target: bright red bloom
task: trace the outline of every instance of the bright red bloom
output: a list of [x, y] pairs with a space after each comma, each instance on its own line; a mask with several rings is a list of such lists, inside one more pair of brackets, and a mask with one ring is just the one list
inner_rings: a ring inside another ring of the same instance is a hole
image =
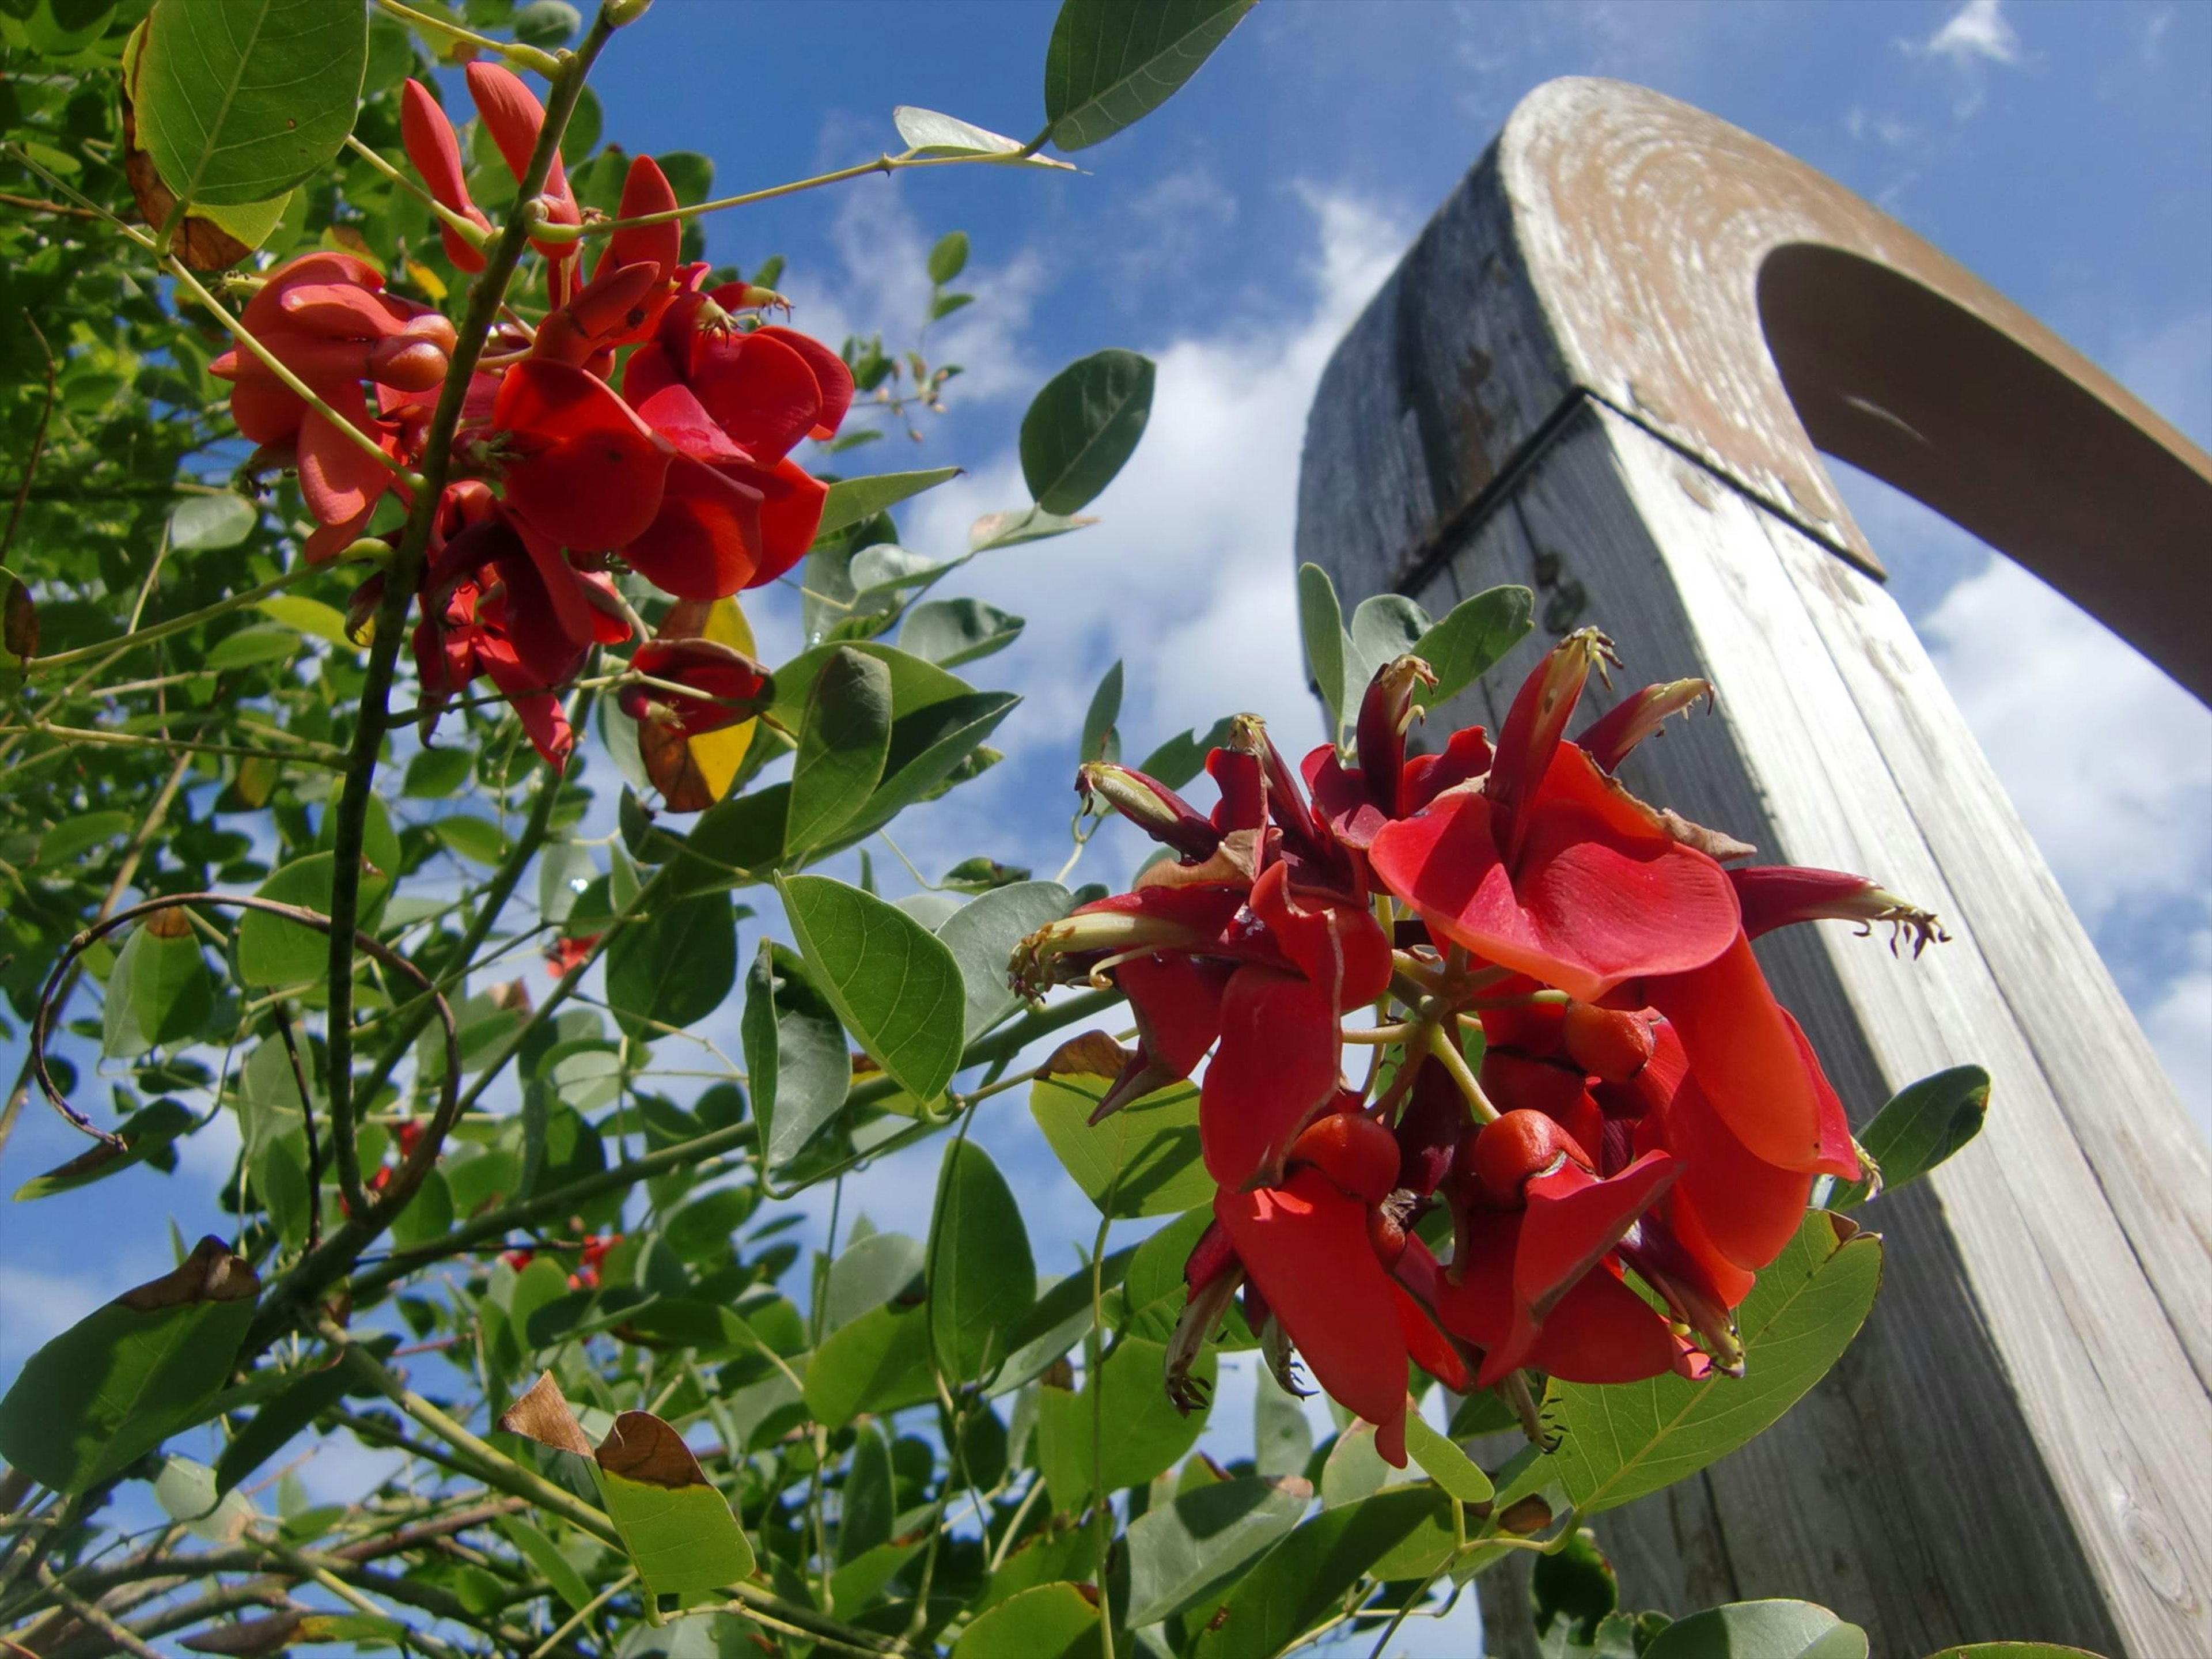
[[[402, 87], [401, 137], [410, 160], [436, 203], [461, 216], [488, 234], [491, 228], [489, 219], [471, 201], [457, 137], [447, 116], [428, 88], [410, 77]], [[447, 255], [458, 270], [472, 274], [484, 270], [485, 255], [452, 227], [441, 223], [441, 234]]]
[[1254, 964], [1236, 969], [1223, 996], [1221, 1041], [1201, 1086], [1200, 1123], [1201, 1151], [1207, 1172], [1226, 1188], [1272, 1184], [1279, 1176], [1290, 1146], [1340, 1085], [1338, 1013], [1325, 994], [1302, 975]]
[[[480, 62], [468, 64], [465, 72], [468, 88], [483, 123], [518, 184], [526, 175], [544, 122], [544, 107], [526, 83], [512, 72], [497, 64]], [[547, 203], [550, 223], [579, 226], [582, 218], [556, 150], [540, 197]], [[540, 254], [557, 265], [574, 258], [579, 245], [574, 241], [532, 240]]]
[[589, 961], [592, 954], [603, 935], [595, 934], [583, 937], [560, 937], [546, 949], [546, 965], [549, 975], [556, 979], [562, 978]]
[[639, 673], [701, 691], [716, 701], [685, 696], [637, 684], [624, 686], [618, 699], [622, 710], [634, 719], [665, 723], [686, 738], [717, 730], [752, 717], [772, 696], [772, 681], [758, 663], [732, 647], [702, 638], [653, 641], [638, 647], [629, 665]]
[[631, 409], [603, 382], [572, 365], [530, 359], [509, 368], [500, 382], [490, 416], [489, 450], [500, 463], [505, 502], [517, 517], [551, 544], [588, 552], [616, 550], [646, 532], [659, 512], [669, 464], [669, 453]]
[[1777, 1001], [1741, 931], [1712, 962], [1691, 972], [1648, 980], [1644, 995], [1674, 1028], [1705, 1098], [1735, 1137], [1759, 1159], [1784, 1170], [1856, 1180], [1862, 1174], [1845, 1114], [1796, 1021]]
[[1280, 1188], [1218, 1192], [1213, 1210], [1240, 1260], [1317, 1380], [1334, 1399], [1374, 1425], [1377, 1451], [1395, 1467], [1404, 1468], [1408, 1350], [1391, 1281], [1368, 1243], [1367, 1206], [1340, 1191], [1318, 1169], [1297, 1170]]
[[[730, 313], [743, 307], [745, 290], [731, 283], [706, 295], [690, 285], [665, 308], [655, 338], [640, 348], [624, 368], [623, 392], [637, 406], [669, 385], [686, 386], [732, 441], [761, 468], [774, 467], [805, 437], [833, 437], [849, 407], [854, 389], [850, 370], [836, 353], [802, 332], [771, 325], [748, 331], [734, 326]], [[689, 285], [702, 281], [705, 268], [694, 265], [679, 278]]]
[[[676, 298], [682, 225], [672, 219], [662, 224], [619, 230], [609, 236], [592, 278], [541, 323], [532, 348], [532, 356], [589, 368], [604, 379], [616, 349], [652, 338], [668, 305]], [[631, 162], [617, 216], [624, 220], [672, 210], [678, 205], [672, 188], [653, 158], [641, 155]]]
[[1877, 922], [1891, 925], [1893, 951], [1901, 933], [1911, 933], [1915, 957], [1930, 943], [1948, 939], [1936, 915], [1881, 888], [1867, 878], [1835, 871], [1796, 866], [1754, 866], [1730, 868], [1729, 874], [1742, 909], [1744, 932], [1753, 940], [1781, 926], [1815, 920], [1849, 920], [1859, 922], [1863, 933]]
[[[456, 337], [451, 322], [433, 309], [381, 293], [382, 277], [365, 262], [343, 254], [315, 252], [278, 266], [246, 307], [240, 325], [338, 416], [397, 460], [401, 452], [393, 430], [372, 416], [362, 384], [367, 379], [400, 392], [418, 392], [442, 382]], [[241, 434], [261, 446], [294, 450], [303, 499], [325, 531], [310, 538], [306, 553], [311, 560], [326, 559], [359, 534], [395, 475], [276, 376], [259, 356], [241, 344], [214, 359], [210, 372], [234, 382], [230, 410]]]
[[1446, 793], [1419, 816], [1383, 825], [1368, 849], [1373, 872], [1399, 898], [1416, 908], [1431, 931], [1486, 959], [1595, 1003], [1621, 981], [1647, 974], [1683, 972], [1711, 962], [1739, 931], [1737, 904], [1725, 873], [1711, 858], [1675, 839], [1658, 816], [1604, 777], [1582, 750], [1559, 738], [1595, 647], [1571, 637], [1524, 684], [1480, 792]]

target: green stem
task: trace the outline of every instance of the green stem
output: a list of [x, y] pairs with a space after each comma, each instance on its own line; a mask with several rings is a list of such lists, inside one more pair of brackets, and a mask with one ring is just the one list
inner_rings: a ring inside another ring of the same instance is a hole
[[191, 630], [283, 591], [326, 569], [325, 566], [303, 563], [272, 580], [180, 617], [104, 641], [32, 659], [21, 667], [27, 678], [87, 662], [107, 653], [117, 654]]
[[422, 29], [501, 57], [550, 79], [556, 79], [563, 67], [562, 58], [526, 43], [502, 41], [478, 33], [437, 16], [392, 0], [374, 0], [380, 11]]
[[1110, 1498], [1104, 1481], [1103, 1356], [1103, 1268], [1121, 1170], [1118, 1166], [1109, 1188], [1094, 1241], [1091, 1267], [1093, 1322], [1086, 1340], [1085, 1389], [1091, 1397], [1093, 1511], [1097, 1536], [1095, 1581], [1097, 1590], [1100, 1642], [1103, 1659], [1115, 1659], [1107, 1570], [1114, 1529]]
[[283, 762], [297, 762], [340, 772], [345, 770], [343, 754], [328, 744], [307, 744], [295, 750], [266, 750], [240, 745], [160, 738], [145, 734], [57, 725], [40, 720], [22, 726], [0, 727], [0, 734], [49, 736], [62, 744], [138, 748], [185, 754], [204, 754]]
[[[350, 1139], [355, 1133], [352, 1067], [354, 933], [358, 922], [363, 841], [374, 777], [389, 722], [389, 694], [410, 606], [422, 578], [432, 525], [450, 474], [452, 443], [477, 363], [528, 240], [532, 215], [517, 212], [493, 245], [471, 292], [470, 302], [424, 445], [422, 477], [399, 543], [392, 556], [367, 670], [349, 770], [335, 814], [326, 1032], [328, 1088], [332, 1135]], [[561, 63], [536, 148], [519, 185], [519, 199], [527, 203], [543, 190], [586, 76], [614, 30], [603, 8], [575, 55]]]
[[753, 191], [650, 214], [600, 222], [579, 228], [574, 234], [582, 238], [598, 237], [620, 231], [687, 220], [704, 214], [760, 203], [877, 173], [888, 173], [910, 168], [962, 164], [1004, 159], [996, 155], [963, 155], [923, 157], [905, 155], [882, 155], [876, 160], [815, 176]]
[[480, 252], [491, 239], [483, 228], [440, 202], [411, 175], [395, 166], [373, 149], [349, 135], [345, 142], [349, 149], [398, 185], [416, 196], [441, 222]]

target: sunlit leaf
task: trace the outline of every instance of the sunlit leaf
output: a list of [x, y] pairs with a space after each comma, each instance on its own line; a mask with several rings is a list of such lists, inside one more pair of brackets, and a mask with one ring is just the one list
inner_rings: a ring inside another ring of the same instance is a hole
[[1032, 1302], [1036, 1277], [1020, 1207], [990, 1156], [973, 1140], [958, 1138], [946, 1145], [933, 1216], [927, 1279], [933, 1346], [939, 1367], [949, 1383], [975, 1381], [1007, 1357], [1013, 1346], [1009, 1336]]
[[605, 959], [607, 1002], [627, 1033], [649, 1039], [662, 1027], [686, 1028], [704, 1019], [720, 1007], [735, 985], [737, 967], [737, 923], [727, 894], [716, 892], [677, 901], [620, 931], [609, 946]]
[[1036, 1080], [1030, 1091], [1030, 1111], [1063, 1166], [1096, 1205], [1116, 1217], [1126, 1218], [1178, 1213], [1210, 1200], [1213, 1187], [1200, 1160], [1197, 1085], [1185, 1082], [1141, 1097], [1092, 1127], [1087, 1121], [1112, 1084], [1112, 1079], [1098, 1075], [1060, 1074]]
[[1128, 1527], [1127, 1540], [1130, 1567], [1128, 1606], [1122, 1616], [1132, 1627], [1152, 1624], [1195, 1603], [1296, 1528], [1312, 1498], [1312, 1489], [1305, 1480], [1249, 1477], [1218, 1482], [1180, 1495], [1164, 1507], [1150, 1510]]
[[958, 968], [947, 947], [910, 916], [860, 890], [824, 877], [794, 876], [779, 881], [786, 912], [812, 981], [833, 1006], [849, 1036], [914, 1099], [926, 1103], [943, 1095], [959, 1064], [965, 995]]
[[1109, 349], [1083, 358], [1061, 371], [1038, 392], [1024, 416], [1018, 441], [1024, 479], [1039, 507], [1055, 515], [1073, 514], [1091, 501], [1109, 485], [1135, 450], [1147, 422], [1153, 397], [1155, 370], [1152, 361], [1132, 351]]
[[761, 1126], [765, 1165], [772, 1173], [789, 1165], [837, 1113], [850, 1090], [851, 1071], [845, 1036], [833, 1009], [806, 977], [795, 954], [763, 939], [748, 976], [741, 1032], [755, 1115]]
[[1145, 5], [1128, 5], [1122, 0], [1063, 0], [1048, 49], [1044, 84], [1048, 128], [1054, 143], [1066, 151], [1098, 143], [1150, 112], [1187, 82], [1252, 6], [1254, 0], [1152, 0]]
[[1732, 1603], [1693, 1613], [1669, 1624], [1644, 1651], [1644, 1659], [1867, 1659], [1869, 1642], [1866, 1632], [1815, 1604], [1796, 1601], [1772, 1600]]
[[880, 659], [842, 647], [833, 652], [814, 676], [799, 727], [787, 812], [785, 847], [794, 861], [828, 841], [861, 809], [882, 777], [890, 739], [892, 696], [890, 671]]
[[826, 537], [853, 524], [869, 519], [895, 504], [946, 482], [960, 474], [962, 468], [948, 467], [913, 471], [880, 474], [836, 482], [830, 486], [817, 536]]
[[649, 1593], [659, 1595], [708, 1592], [744, 1580], [753, 1571], [755, 1555], [724, 1495], [708, 1480], [696, 1458], [673, 1426], [647, 1412], [621, 1413], [593, 1454], [605, 1508]]
[[[1978, 1135], [1986, 1118], [1991, 1085], [1988, 1073], [1978, 1066], [1954, 1067], [1917, 1081], [1897, 1093], [1857, 1134], [1859, 1144], [1880, 1170], [1885, 1194], [1911, 1183], [1950, 1158]], [[1865, 1182], [1840, 1186], [1827, 1200], [1827, 1207], [1844, 1210], [1864, 1200], [1869, 1191]]]

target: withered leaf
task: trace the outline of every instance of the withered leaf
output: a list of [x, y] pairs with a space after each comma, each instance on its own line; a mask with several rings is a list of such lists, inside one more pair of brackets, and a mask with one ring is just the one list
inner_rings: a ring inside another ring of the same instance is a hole
[[550, 1371], [544, 1372], [532, 1388], [499, 1418], [498, 1427], [548, 1446], [590, 1457], [593, 1449]]
[[611, 1474], [671, 1490], [710, 1486], [695, 1455], [672, 1426], [651, 1413], [632, 1410], [619, 1414], [594, 1455], [600, 1468]]
[[118, 1304], [143, 1313], [198, 1302], [218, 1303], [245, 1300], [257, 1296], [260, 1288], [258, 1278], [245, 1258], [232, 1255], [223, 1240], [210, 1235], [202, 1238], [187, 1258], [170, 1273], [136, 1287], [115, 1299]]
[[26, 661], [38, 653], [40, 633], [36, 606], [27, 585], [12, 574], [9, 574], [4, 607], [4, 647], [9, 653]]
[[1061, 1075], [1079, 1075], [1117, 1078], [1133, 1056], [1105, 1032], [1093, 1030], [1073, 1038], [1055, 1049], [1036, 1074], [1040, 1079]]

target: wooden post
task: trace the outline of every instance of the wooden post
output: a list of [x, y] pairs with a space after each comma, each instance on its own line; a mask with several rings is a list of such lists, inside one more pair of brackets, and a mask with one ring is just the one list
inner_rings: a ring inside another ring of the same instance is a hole
[[[1909, 489], [2070, 593], [2202, 697], [2212, 693], [2212, 461], [2024, 313], [1829, 179], [1713, 117], [1629, 85], [1577, 78], [1532, 93], [1353, 327], [1324, 374], [1308, 427], [1297, 554], [1328, 568], [1347, 600], [1396, 589], [1440, 613], [1464, 594], [1506, 580], [1535, 585], [1543, 629], [1452, 714], [1496, 726], [1505, 694], [1558, 632], [1595, 623], [1629, 657], [1624, 686], [1702, 672], [1720, 687], [1720, 715], [1644, 745], [1628, 771], [1639, 793], [1760, 845], [1761, 859], [1860, 871], [1941, 913], [1954, 938], [1915, 963], [1833, 923], [1775, 936], [1759, 952], [1856, 1116], [1922, 1074], [1973, 1060], [1996, 1079], [1984, 1134], [1931, 1178], [1864, 1212], [1892, 1241], [1887, 1278], [1869, 1325], [1835, 1371], [1775, 1430], [1699, 1476], [1599, 1522], [1631, 1607], [1800, 1595], [1868, 1626], [1875, 1654], [1905, 1659], [1962, 1641], [2028, 1638], [2154, 1659], [2212, 1654], [2212, 1170], [2174, 1091], [1901, 613], [1816, 452], [1816, 444]], [[1490, 1607], [1494, 1652], [1530, 1652], [1524, 1596], [1509, 1588]]]

